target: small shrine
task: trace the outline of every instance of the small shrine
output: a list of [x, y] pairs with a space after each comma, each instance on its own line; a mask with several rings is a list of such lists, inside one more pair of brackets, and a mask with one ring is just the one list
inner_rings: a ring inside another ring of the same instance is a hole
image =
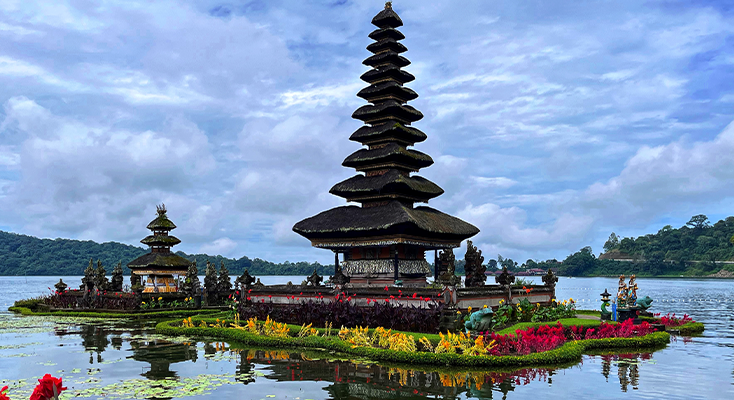
[[185, 275], [191, 265], [190, 261], [176, 254], [171, 252], [171, 247], [182, 242], [168, 233], [177, 227], [166, 215], [167, 211], [164, 204], [157, 206], [157, 217], [147, 225], [147, 229], [151, 230], [152, 234], [142, 239], [141, 243], [150, 246], [150, 252], [126, 264], [135, 275], [147, 276], [143, 293], [160, 292], [175, 292], [179, 290], [173, 275]]
[[[409, 148], [427, 139], [427, 135], [411, 125], [423, 118], [423, 114], [406, 103], [418, 97], [417, 93], [403, 85], [416, 79], [413, 75], [401, 69], [411, 63], [402, 54], [408, 49], [398, 41], [406, 38], [397, 28], [404, 24], [389, 2], [371, 21], [378, 28], [368, 35], [374, 42], [366, 47], [373, 54], [362, 63], [372, 68], [360, 77], [369, 84], [356, 95], [371, 103], [358, 108], [351, 116], [365, 123], [349, 139], [365, 146], [347, 157], [341, 165], [356, 169], [358, 174], [333, 186], [329, 192], [361, 205], [336, 207], [296, 223], [293, 230], [311, 241], [312, 246], [332, 250], [335, 254], [335, 275], [331, 281], [340, 285], [347, 282], [354, 286], [380, 286], [397, 283], [407, 286], [424, 286], [432, 272], [424, 252], [431, 250], [437, 251], [459, 247], [462, 241], [477, 234], [480, 230], [469, 223], [426, 206], [417, 206], [441, 195], [444, 190], [428, 179], [415, 175], [419, 170], [433, 164], [432, 158], [427, 154]], [[477, 270], [476, 283], [483, 280], [483, 271]]]

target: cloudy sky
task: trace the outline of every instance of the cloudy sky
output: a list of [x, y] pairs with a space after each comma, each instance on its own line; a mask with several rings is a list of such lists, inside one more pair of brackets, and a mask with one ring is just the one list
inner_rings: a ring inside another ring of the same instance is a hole
[[[339, 164], [360, 145], [347, 139], [360, 125], [350, 114], [365, 102], [354, 95], [361, 89], [372, 17], [384, 7], [380, 0], [124, 1], [71, 0], [67, 1], [0, 0], [0, 230], [51, 238], [58, 237], [139, 244], [158, 203], [165, 202], [184, 251], [283, 261], [332, 261], [331, 252], [309, 248], [309, 242], [290, 230], [296, 221], [345, 203], [327, 192], [332, 185], [355, 174]], [[396, 0], [393, 7], [403, 20], [409, 71], [418, 78], [408, 85], [421, 96], [411, 103], [426, 116], [414, 125], [429, 136], [415, 148], [431, 155], [437, 163], [419, 173], [447, 191], [429, 206], [460, 217], [482, 229], [474, 241], [489, 259], [498, 253], [516, 260], [562, 258], [588, 244], [598, 254], [611, 231], [630, 237], [655, 232], [665, 224], [681, 227], [694, 214], [707, 214], [712, 221], [734, 214], [734, 9], [730, 2], [700, 1], [432, 0]]]

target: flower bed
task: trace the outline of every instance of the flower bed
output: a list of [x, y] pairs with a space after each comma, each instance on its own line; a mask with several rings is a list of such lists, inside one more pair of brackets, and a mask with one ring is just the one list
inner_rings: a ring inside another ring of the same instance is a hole
[[[557, 325], [520, 332], [514, 336], [506, 335], [501, 339], [482, 336], [473, 339], [463, 334], [438, 335], [439, 340], [431, 339], [424, 335], [416, 341], [415, 335], [383, 329], [369, 330], [365, 328], [316, 329], [303, 324], [299, 329], [267, 319], [263, 322], [252, 319], [243, 324], [218, 320], [187, 320], [183, 323], [179, 321], [160, 322], [155, 329], [159, 334], [205, 336], [237, 341], [248, 345], [326, 349], [364, 357], [379, 361], [420, 364], [471, 366], [503, 366], [546, 365], [578, 361], [586, 348], [655, 347], [669, 343], [669, 335], [664, 332], [654, 332], [641, 336], [634, 336], [634, 331], [626, 328], [614, 328], [614, 333], [632, 335], [627, 337], [619, 337], [590, 338], [596, 336], [602, 337], [596, 330], [589, 333], [589, 339], [572, 340], [573, 331]], [[582, 333], [586, 338], [588, 327]], [[642, 334], [648, 331], [637, 331]]]

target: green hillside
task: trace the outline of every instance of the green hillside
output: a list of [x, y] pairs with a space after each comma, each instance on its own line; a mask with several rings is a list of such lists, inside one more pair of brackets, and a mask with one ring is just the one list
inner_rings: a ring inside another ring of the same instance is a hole
[[[98, 243], [91, 241], [85, 241], [65, 239], [41, 239], [30, 236], [0, 231], [0, 275], [82, 275], [91, 257], [95, 262], [99, 259], [109, 272], [119, 261], [124, 265], [149, 251], [143, 248], [114, 242]], [[241, 274], [246, 267], [254, 275], [310, 275], [316, 267], [320, 274], [333, 274], [333, 266], [325, 266], [318, 263], [298, 262], [273, 263], [257, 258], [252, 260], [247, 257], [231, 259], [220, 256], [211, 256], [204, 254], [188, 255], [180, 251], [176, 253], [191, 260], [196, 260], [202, 275], [207, 261], [214, 262], [219, 266], [223, 260], [232, 276]], [[125, 266], [124, 273], [129, 275], [129, 271]]]
[[734, 260], [734, 245], [731, 240], [734, 235], [734, 217], [728, 217], [711, 225], [705, 215], [695, 215], [683, 226], [676, 229], [667, 224], [656, 233], [633, 238], [620, 238], [613, 232], [604, 246], [605, 253], [596, 258], [588, 247], [568, 256], [563, 262], [559, 272], [564, 275], [575, 276], [587, 276], [629, 274], [635, 273], [639, 276], [706, 276], [722, 270], [734, 272], [734, 264], [723, 263]]

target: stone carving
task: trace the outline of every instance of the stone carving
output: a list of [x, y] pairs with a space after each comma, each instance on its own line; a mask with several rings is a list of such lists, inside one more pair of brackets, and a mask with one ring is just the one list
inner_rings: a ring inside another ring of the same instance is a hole
[[467, 241], [467, 250], [465, 257], [466, 264], [465, 265], [466, 278], [464, 283], [466, 287], [479, 287], [484, 286], [486, 279], [485, 271], [487, 267], [483, 265], [484, 258], [480, 249], [479, 251], [476, 246], [473, 246], [472, 241]]
[[215, 264], [207, 261], [207, 266], [205, 272], [205, 280], [204, 285], [205, 293], [207, 301], [207, 305], [213, 305], [217, 303], [218, 297], [218, 279]]
[[438, 263], [440, 272], [437, 281], [442, 284], [448, 286], [457, 286], [461, 283], [461, 278], [455, 275], [455, 257], [452, 249], [445, 249], [440, 251], [439, 254]]
[[97, 260], [97, 267], [95, 271], [94, 283], [98, 291], [106, 291], [110, 281], [106, 277], [106, 273], [105, 269], [100, 260]]
[[245, 270], [241, 276], [240, 276], [236, 279], [236, 283], [238, 283], [242, 289], [242, 291], [244, 291], [252, 286], [256, 279], [252, 276], [250, 275], [248, 269], [245, 269]]
[[334, 275], [330, 277], [330, 282], [335, 285], [338, 286], [342, 286], [350, 282], [351, 278], [343, 274], [341, 269], [339, 269]]
[[68, 286], [60, 278], [59, 282], [54, 285], [54, 286], [59, 294], [63, 294]]
[[542, 281], [545, 283], [543, 284], [552, 288], [555, 287], [555, 286], [559, 279], [552, 271], [549, 267], [547, 274], [542, 277]]
[[142, 302], [142, 295], [144, 288], [142, 284], [142, 280], [140, 275], [133, 273], [131, 275], [131, 291], [133, 292], [136, 304], [140, 305]]
[[265, 286], [262, 282], [261, 284], [260, 278], [257, 278], [257, 280], [254, 284], [253, 287], [258, 288], [264, 288]]
[[182, 286], [182, 290], [187, 297], [194, 297], [197, 293], [200, 286], [200, 281], [198, 277], [198, 272], [197, 263], [195, 259], [188, 268], [187, 273], [184, 279], [184, 282]]
[[510, 273], [506, 266], [503, 269], [501, 274], [495, 277], [495, 281], [499, 284], [504, 286], [508, 286], [515, 282], [515, 276]]
[[114, 267], [112, 274], [112, 278], [110, 284], [110, 290], [114, 292], [119, 292], [123, 290], [123, 272], [121, 262], [117, 262], [119, 263]]
[[319, 276], [317, 273], [317, 271], [315, 267], [314, 270], [312, 274], [306, 279], [306, 286], [310, 286], [317, 287], [321, 286], [321, 282], [323, 281], [323, 277]]
[[232, 284], [229, 276], [229, 272], [222, 260], [220, 267], [219, 275], [217, 285], [218, 293], [222, 295], [226, 295], [232, 291]]
[[645, 296], [637, 301], [637, 305], [644, 311], [651, 307], [653, 300], [653, 299], [648, 296]]

